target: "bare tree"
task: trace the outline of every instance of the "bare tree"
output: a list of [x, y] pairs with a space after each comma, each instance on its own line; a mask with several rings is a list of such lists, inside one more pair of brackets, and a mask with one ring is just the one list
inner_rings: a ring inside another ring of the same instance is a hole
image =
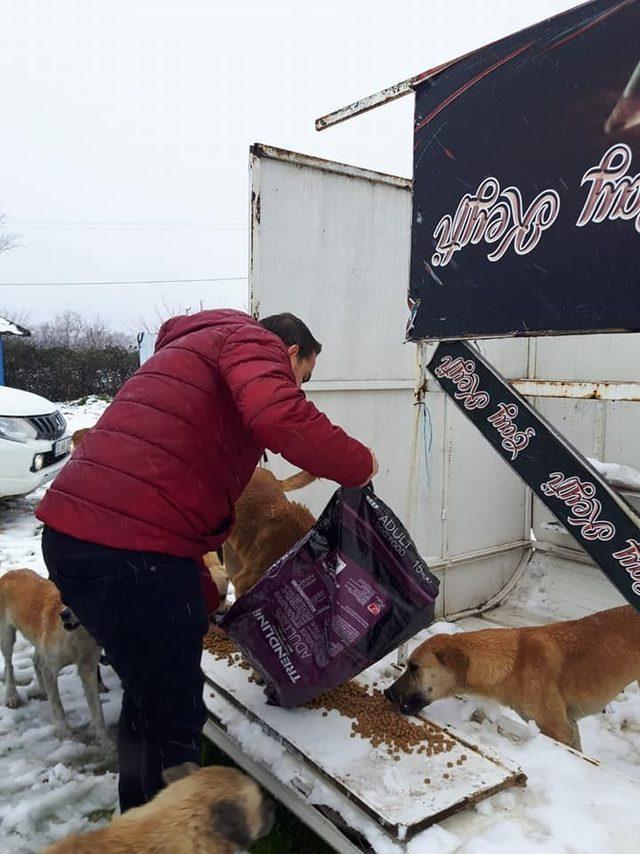
[[85, 332], [85, 320], [78, 312], [67, 310], [61, 314], [57, 314], [53, 320], [40, 325], [37, 331], [37, 341], [42, 346], [58, 346], [73, 349], [79, 348]]
[[66, 311], [55, 316], [53, 320], [40, 325], [34, 331], [35, 346], [46, 347], [59, 347], [76, 350], [81, 349], [93, 349], [100, 350], [115, 346], [130, 347], [133, 343], [132, 338], [124, 333], [113, 331], [109, 326], [106, 320], [96, 315], [93, 320], [89, 321], [76, 311]]
[[97, 314], [92, 321], [85, 321], [85, 326], [83, 340], [84, 346], [95, 349], [103, 349], [107, 347], [118, 346], [130, 346], [133, 340], [132, 336], [122, 332], [112, 330], [106, 320]]
[[5, 231], [4, 221], [6, 218], [6, 214], [0, 211], [0, 254], [9, 251], [18, 245], [17, 238], [19, 237], [14, 233]]

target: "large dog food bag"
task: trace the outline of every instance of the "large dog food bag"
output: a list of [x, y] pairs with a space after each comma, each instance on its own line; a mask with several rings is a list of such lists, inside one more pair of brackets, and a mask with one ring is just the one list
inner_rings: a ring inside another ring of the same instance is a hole
[[418, 553], [404, 526], [370, 487], [362, 489], [338, 489], [310, 532], [279, 560], [254, 587], [238, 599], [220, 623], [254, 668], [264, 676], [269, 703], [293, 707], [309, 700], [347, 680], [375, 662], [432, 622], [439, 583]]

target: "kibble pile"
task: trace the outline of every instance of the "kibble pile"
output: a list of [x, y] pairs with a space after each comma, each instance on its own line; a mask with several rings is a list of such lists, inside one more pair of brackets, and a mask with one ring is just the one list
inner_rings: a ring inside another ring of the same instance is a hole
[[360, 736], [369, 740], [374, 747], [385, 746], [387, 752], [396, 761], [400, 761], [400, 754], [423, 754], [429, 757], [450, 751], [456, 744], [444, 731], [435, 725], [427, 723], [419, 723], [401, 715], [387, 699], [375, 683], [370, 693], [366, 686], [352, 680], [314, 699], [307, 704], [311, 708], [323, 708], [325, 716], [331, 710], [338, 711], [342, 716], [352, 718], [351, 737]]
[[203, 643], [204, 649], [210, 652], [217, 660], [226, 660], [228, 665], [236, 665], [245, 670], [251, 670], [250, 666], [246, 661], [238, 650], [235, 644], [230, 638], [217, 634], [208, 634], [204, 636]]

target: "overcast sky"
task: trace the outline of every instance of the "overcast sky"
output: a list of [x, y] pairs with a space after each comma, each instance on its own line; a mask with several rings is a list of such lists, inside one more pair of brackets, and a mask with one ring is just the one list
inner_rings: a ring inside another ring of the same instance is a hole
[[512, 0], [400, 0], [392, 4], [369, 0], [325, 0], [318, 5], [295, 1], [102, 0], [1, 0], [0, 57], [0, 205], [21, 245], [0, 257], [0, 308], [38, 322], [65, 308], [106, 317], [118, 329], [135, 330], [143, 320], [152, 325], [158, 311], [246, 304], [246, 281], [164, 285], [31, 286], [6, 283], [92, 282], [246, 277], [248, 262], [248, 147], [257, 141], [406, 176], [411, 175], [411, 96], [321, 133], [314, 131], [314, 118], [578, 3], [556, 0], [517, 3]]

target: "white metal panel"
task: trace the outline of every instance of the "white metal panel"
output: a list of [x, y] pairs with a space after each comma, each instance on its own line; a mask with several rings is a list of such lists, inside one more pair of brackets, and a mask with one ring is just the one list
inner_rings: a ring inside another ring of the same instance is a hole
[[258, 240], [253, 239], [252, 306], [262, 316], [281, 311], [290, 311], [306, 320], [324, 348], [316, 374], [317, 380], [413, 379], [415, 375], [415, 347], [402, 344], [407, 317], [406, 286], [408, 278], [411, 195], [407, 188], [377, 180], [369, 180], [271, 158], [258, 158], [260, 187], [254, 207], [259, 204]]
[[[640, 408], [635, 385], [621, 386], [612, 383], [638, 383], [640, 376], [640, 336], [632, 334], [610, 334], [536, 339], [532, 344], [532, 372], [535, 379], [559, 383], [556, 398], [536, 398], [535, 405], [585, 456], [640, 468]], [[571, 549], [583, 560], [584, 552], [553, 518], [551, 514], [538, 500], [534, 498], [533, 527], [536, 537], [543, 542]], [[606, 383], [610, 386], [594, 387], [593, 395], [602, 399], [574, 399], [570, 396], [583, 393], [584, 388], [572, 383]], [[553, 387], [548, 387], [545, 392], [553, 393]], [[633, 398], [621, 401], [609, 398]]]
[[[250, 287], [250, 308], [257, 317], [288, 310], [302, 317], [324, 346], [308, 395], [333, 419], [376, 450], [382, 469], [374, 484], [381, 495], [406, 523], [422, 553], [443, 581], [440, 608], [454, 602], [456, 611], [482, 606], [498, 593], [519, 567], [530, 526], [525, 487], [433, 384], [425, 396], [426, 407], [416, 405], [412, 385], [418, 381], [416, 346], [402, 343], [407, 316], [406, 295], [408, 281], [411, 196], [409, 181], [256, 145], [252, 151], [252, 209]], [[481, 348], [508, 377], [528, 375], [528, 342], [508, 340], [481, 342]], [[333, 483], [309, 486], [300, 497], [318, 513], [334, 489]], [[276, 471], [289, 470], [282, 461], [274, 461]], [[504, 545], [520, 544], [504, 551]]]
[[508, 379], [520, 378], [528, 376], [529, 352], [529, 341], [525, 339], [506, 339], [485, 339], [477, 341], [476, 345], [483, 356], [487, 358], [495, 369]]
[[525, 489], [522, 483], [476, 428], [452, 403], [448, 402], [448, 417], [451, 423], [451, 433], [455, 444], [451, 458], [446, 517], [447, 542], [450, 553], [455, 554], [484, 549], [499, 543], [507, 543], [522, 540], [525, 511]]
[[569, 381], [612, 381], [629, 382], [640, 381], [640, 337], [636, 334], [603, 334], [593, 335], [550, 337], [539, 338], [535, 342], [535, 376], [539, 379]]

